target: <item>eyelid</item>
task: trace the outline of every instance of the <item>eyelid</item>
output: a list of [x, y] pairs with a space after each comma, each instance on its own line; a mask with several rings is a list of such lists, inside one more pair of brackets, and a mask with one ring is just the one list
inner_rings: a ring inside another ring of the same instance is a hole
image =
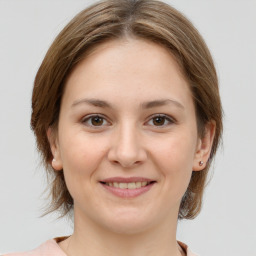
[[[84, 116], [81, 120], [82, 123], [87, 126], [95, 129], [99, 129], [106, 126], [109, 126], [110, 123], [104, 115], [95, 113], [96, 114], [91, 114]], [[96, 126], [88, 124], [85, 124], [86, 122], [92, 118], [94, 117], [99, 117], [105, 120], [108, 124], [109, 125], [104, 125]]]
[[[85, 116], [81, 119], [81, 122], [85, 125], [94, 129], [98, 129], [111, 125], [111, 124], [105, 116], [101, 114], [93, 113], [94, 114], [89, 114]], [[176, 119], [170, 116], [171, 115], [163, 114], [158, 113], [160, 114], [155, 114], [149, 117], [148, 121], [145, 122], [148, 123], [154, 118], [158, 117], [162, 117], [170, 123], [158, 126], [156, 125], [150, 125], [159, 129], [164, 128], [170, 125], [177, 123]], [[94, 117], [99, 117], [103, 119], [109, 124], [105, 125], [95, 126], [90, 124], [86, 124], [86, 122], [92, 118]]]
[[151, 116], [150, 116], [149, 120], [145, 123], [147, 123], [153, 119], [154, 118], [158, 117], [162, 117], [169, 122], [169, 124], [160, 126], [152, 125], [153, 126], [160, 129], [162, 128], [166, 128], [164, 127], [177, 123], [176, 119], [166, 114], [155, 114]]

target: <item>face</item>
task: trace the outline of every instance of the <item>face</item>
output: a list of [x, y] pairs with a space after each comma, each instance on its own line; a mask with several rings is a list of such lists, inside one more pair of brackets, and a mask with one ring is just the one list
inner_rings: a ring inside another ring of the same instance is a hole
[[67, 81], [65, 90], [62, 100], [57, 135], [50, 143], [55, 160], [52, 164], [56, 171], [63, 169], [68, 189], [74, 200], [75, 218], [88, 222], [94, 223], [100, 227], [120, 233], [131, 233], [138, 232], [161, 225], [165, 225], [177, 219], [178, 212], [181, 199], [187, 188], [193, 170], [200, 171], [199, 161], [206, 157], [206, 143], [198, 137], [195, 110], [190, 89], [177, 64], [172, 56], [166, 49], [151, 42], [131, 39], [106, 42], [100, 46], [74, 69]]

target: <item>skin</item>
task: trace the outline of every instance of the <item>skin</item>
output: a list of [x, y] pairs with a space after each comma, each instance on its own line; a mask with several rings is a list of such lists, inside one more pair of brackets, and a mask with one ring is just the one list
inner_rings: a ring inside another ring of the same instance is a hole
[[[67, 81], [61, 105], [58, 131], [47, 130], [54, 159], [52, 165], [56, 172], [63, 169], [68, 189], [74, 200], [74, 234], [58, 245], [69, 255], [98, 256], [109, 255], [156, 256], [185, 255], [177, 243], [176, 238], [177, 221], [180, 202], [188, 186], [192, 172], [202, 170], [204, 166], [199, 166], [199, 161], [206, 162], [209, 156], [215, 129], [214, 122], [207, 124], [204, 138], [198, 137], [195, 110], [189, 86], [173, 56], [164, 48], [151, 42], [135, 39], [128, 38], [120, 40], [115, 40], [102, 44], [91, 54], [76, 66]], [[134, 198], [126, 199], [115, 196], [105, 190], [99, 181], [113, 176], [130, 177], [139, 176], [155, 180], [156, 184], [146, 193]], [[95, 106], [86, 102], [86, 99], [96, 99], [107, 102], [112, 107]], [[165, 104], [142, 108], [144, 102], [164, 100], [169, 100]], [[88, 118], [93, 114], [100, 115], [103, 119]], [[167, 117], [155, 118], [159, 114]]]

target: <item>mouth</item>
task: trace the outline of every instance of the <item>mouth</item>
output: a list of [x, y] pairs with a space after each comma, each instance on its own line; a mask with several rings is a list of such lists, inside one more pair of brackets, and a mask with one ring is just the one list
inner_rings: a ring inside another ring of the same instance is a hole
[[113, 177], [115, 178], [110, 178], [102, 180], [100, 182], [104, 189], [114, 195], [123, 198], [134, 198], [151, 190], [155, 183], [158, 183], [154, 180], [140, 177], [132, 177], [128, 178], [118, 177]]
[[144, 187], [145, 187], [151, 184], [156, 183], [156, 181], [145, 181], [129, 182], [105, 182], [101, 181], [100, 183], [107, 186], [122, 189], [138, 189]]

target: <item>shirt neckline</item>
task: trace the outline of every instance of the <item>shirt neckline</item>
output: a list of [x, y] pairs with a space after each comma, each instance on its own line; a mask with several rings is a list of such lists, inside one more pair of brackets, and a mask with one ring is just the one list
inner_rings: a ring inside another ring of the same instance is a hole
[[[71, 236], [60, 236], [62, 237], [57, 237], [52, 239], [52, 241], [54, 241], [59, 250], [60, 250], [66, 255], [65, 253], [58, 244], [59, 243], [65, 240]], [[188, 246], [184, 243], [180, 241], [177, 240], [178, 243], [186, 255], [189, 256], [188, 251]]]

